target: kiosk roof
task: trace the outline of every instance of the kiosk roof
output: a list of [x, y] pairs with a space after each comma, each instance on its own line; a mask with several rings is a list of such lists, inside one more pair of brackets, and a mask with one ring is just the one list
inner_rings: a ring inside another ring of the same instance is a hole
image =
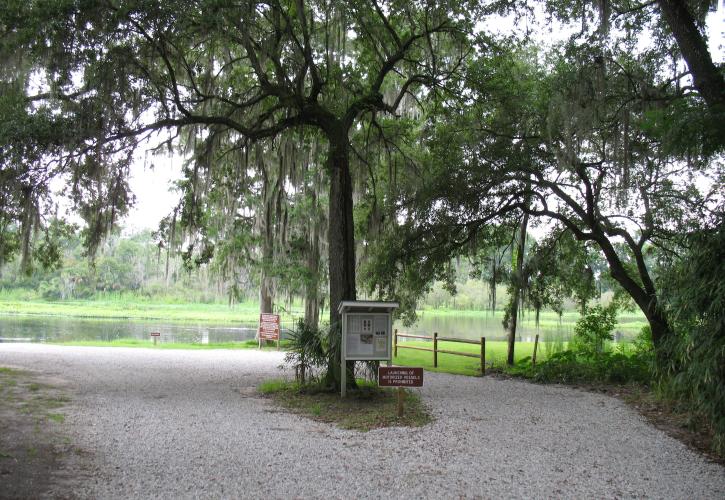
[[371, 301], [341, 301], [338, 307], [338, 311], [341, 313], [368, 312], [366, 313], [379, 312], [383, 312], [388, 313], [399, 307], [399, 303], [395, 302]]

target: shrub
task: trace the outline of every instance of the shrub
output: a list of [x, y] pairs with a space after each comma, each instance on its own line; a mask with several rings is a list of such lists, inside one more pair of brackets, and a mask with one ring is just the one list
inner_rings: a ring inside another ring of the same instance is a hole
[[542, 383], [600, 383], [623, 384], [634, 382], [648, 384], [651, 379], [650, 365], [647, 360], [637, 355], [629, 356], [619, 352], [603, 352], [594, 357], [585, 356], [572, 350], [566, 350], [554, 354], [545, 361], [539, 363], [535, 366], [531, 365], [530, 358], [522, 359], [509, 373], [526, 377]]
[[326, 366], [328, 357], [328, 351], [325, 346], [325, 335], [320, 329], [310, 325], [301, 319], [297, 324], [296, 329], [291, 332], [289, 336], [288, 351], [285, 357], [285, 363], [292, 366], [295, 370], [296, 378], [298, 382], [304, 384], [308, 375], [313, 379], [315, 375], [314, 370]]
[[572, 349], [579, 354], [589, 358], [593, 358], [602, 355], [604, 351], [605, 342], [613, 340], [613, 332], [616, 324], [617, 304], [613, 302], [605, 307], [598, 305], [592, 308], [586, 308], [583, 315], [577, 322], [574, 328], [574, 336], [572, 340]]
[[664, 273], [661, 280], [666, 307], [675, 333], [662, 348], [667, 362], [659, 364], [658, 369], [665, 394], [679, 403], [681, 408], [691, 413], [693, 424], [703, 425], [712, 430], [714, 451], [725, 456], [725, 313], [725, 288], [723, 280], [725, 273], [725, 230], [721, 224], [716, 230], [692, 234], [689, 238], [690, 250], [679, 262]]
[[[334, 386], [333, 380], [335, 376], [339, 374], [340, 366], [339, 360], [341, 345], [341, 334], [334, 335], [332, 330], [325, 331], [308, 325], [304, 320], [299, 320], [295, 330], [291, 331], [287, 347], [288, 351], [285, 357], [285, 364], [294, 368], [297, 382], [302, 386], [309, 383], [318, 383], [328, 388]], [[356, 385], [356, 375], [360, 376], [369, 381], [376, 381], [377, 375], [378, 361], [355, 362], [356, 369], [359, 373], [348, 375], [348, 383], [352, 386]], [[330, 369], [336, 371], [330, 373]]]

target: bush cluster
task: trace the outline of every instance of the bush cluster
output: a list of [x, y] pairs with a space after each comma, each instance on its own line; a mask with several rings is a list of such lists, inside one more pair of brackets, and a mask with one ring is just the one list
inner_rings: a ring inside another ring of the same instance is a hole
[[635, 353], [627, 354], [621, 349], [614, 351], [608, 350], [608, 342], [613, 339], [613, 332], [616, 325], [617, 304], [613, 302], [605, 307], [598, 305], [591, 308], [586, 308], [584, 313], [575, 326], [573, 338], [569, 349], [551, 354], [546, 360], [534, 366], [529, 357], [523, 359], [509, 372], [546, 383], [607, 383], [620, 384], [633, 383], [650, 384], [652, 377], [653, 348], [645, 330], [635, 342]]

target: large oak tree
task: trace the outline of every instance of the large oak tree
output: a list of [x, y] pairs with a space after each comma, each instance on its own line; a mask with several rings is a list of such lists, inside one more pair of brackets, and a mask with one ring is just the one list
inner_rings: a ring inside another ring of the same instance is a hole
[[[2, 140], [18, 154], [4, 159], [4, 170], [26, 160], [29, 166], [20, 183], [31, 195], [47, 186], [49, 178], [70, 172], [76, 181], [78, 203], [97, 197], [108, 215], [92, 234], [101, 233], [117, 220], [116, 208], [129, 205], [125, 181], [132, 152], [157, 132], [174, 133], [186, 128], [225, 130], [244, 148], [259, 140], [274, 137], [291, 128], [311, 127], [320, 131], [328, 145], [326, 166], [330, 180], [329, 209], [330, 322], [334, 325], [338, 322], [337, 303], [356, 297], [352, 190], [350, 172], [350, 132], [359, 120], [378, 114], [394, 114], [406, 94], [431, 95], [458, 69], [466, 51], [468, 24], [475, 7], [464, 2], [350, 1], [238, 1], [192, 0], [167, 2], [136, 0], [72, 1], [59, 2], [11, 2], [0, 16], [3, 34], [1, 52], [11, 69], [3, 75], [3, 85], [25, 101], [18, 114], [36, 118], [42, 113], [63, 128], [47, 136], [29, 156], [23, 135], [5, 133]], [[392, 99], [383, 99], [383, 92], [393, 88]], [[99, 179], [97, 185], [88, 185], [88, 178]], [[95, 215], [91, 209], [86, 217], [90, 223]], [[22, 218], [25, 234], [31, 230]]]

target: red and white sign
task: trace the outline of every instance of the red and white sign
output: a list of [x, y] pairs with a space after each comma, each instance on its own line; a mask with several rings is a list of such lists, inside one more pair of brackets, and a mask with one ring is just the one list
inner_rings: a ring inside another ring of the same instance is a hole
[[380, 366], [378, 369], [378, 382], [380, 387], [423, 387], [423, 368], [419, 367], [388, 367]]
[[152, 332], [151, 331], [150, 336], [155, 337], [160, 337], [160, 332]]
[[280, 332], [280, 316], [276, 314], [260, 313], [259, 327], [258, 331], [260, 340], [279, 340]]

